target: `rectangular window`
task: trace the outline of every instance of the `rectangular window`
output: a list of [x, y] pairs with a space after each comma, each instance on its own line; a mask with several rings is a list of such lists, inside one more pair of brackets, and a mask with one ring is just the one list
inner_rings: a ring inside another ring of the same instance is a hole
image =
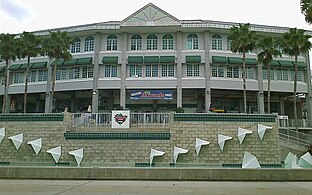
[[288, 81], [288, 69], [278, 69], [277, 72], [277, 80], [284, 81]]
[[147, 39], [147, 50], [157, 50], [157, 39]]
[[109, 39], [107, 42], [107, 50], [117, 50], [117, 39]]
[[[263, 79], [268, 79], [268, 69], [263, 69]], [[270, 78], [272, 80], [274, 80], [274, 69], [270, 69], [270, 75], [271, 73]]]
[[104, 70], [104, 77], [117, 77], [117, 65], [105, 65]]
[[146, 65], [145, 77], [158, 77], [158, 65]]
[[60, 79], [62, 80], [66, 80], [67, 78], [67, 69], [65, 68], [61, 68], [61, 74]]
[[88, 71], [88, 67], [87, 66], [83, 66], [82, 69], [82, 78], [88, 78], [88, 74], [86, 73], [88, 73], [87, 69]]
[[199, 65], [200, 64], [187, 64], [186, 76], [189, 77], [198, 77], [200, 76]]
[[142, 50], [142, 40], [140, 39], [131, 39], [131, 50]]
[[132, 77], [142, 77], [142, 65], [130, 65], [129, 70], [129, 76]]
[[224, 77], [224, 67], [222, 65], [218, 65], [218, 77]]
[[30, 71], [28, 77], [28, 82], [36, 82], [36, 71]]
[[22, 72], [15, 72], [13, 78], [13, 83], [23, 83], [24, 81], [24, 73]]
[[[297, 71], [297, 81], [303, 81], [303, 75], [302, 71]], [[295, 72], [293, 69], [291, 72], [291, 80], [294, 81]]]
[[163, 39], [163, 50], [173, 50], [173, 39]]
[[38, 70], [38, 82], [43, 81], [47, 81], [47, 74], [48, 74], [47, 70]]
[[88, 78], [93, 78], [93, 67], [88, 67]]
[[74, 67], [74, 71], [75, 71], [74, 77], [75, 79], [79, 79], [80, 77], [80, 67]]
[[170, 64], [172, 65], [167, 65], [163, 64], [162, 66], [161, 64], [161, 76], [164, 77], [173, 77], [175, 76], [174, 65]]
[[239, 78], [239, 68], [236, 66], [228, 66], [227, 69], [227, 78]]
[[249, 79], [254, 79], [254, 68], [252, 67], [246, 67], [246, 78]]
[[68, 79], [74, 79], [75, 69], [72, 67], [68, 69]]

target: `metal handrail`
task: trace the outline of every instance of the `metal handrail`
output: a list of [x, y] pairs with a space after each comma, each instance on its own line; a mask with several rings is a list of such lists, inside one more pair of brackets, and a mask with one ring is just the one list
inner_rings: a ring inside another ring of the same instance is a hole
[[[160, 128], [158, 127], [168, 128], [170, 124], [170, 113], [130, 113], [130, 127], [147, 128]], [[73, 113], [72, 116], [72, 126], [75, 127], [86, 127], [90, 128], [99, 127], [111, 128], [112, 114], [110, 113]]]
[[305, 147], [311, 144], [312, 142], [312, 135], [311, 135], [304, 133], [293, 130], [287, 129], [279, 129], [279, 138], [289, 144], [294, 144], [299, 146], [303, 146]]

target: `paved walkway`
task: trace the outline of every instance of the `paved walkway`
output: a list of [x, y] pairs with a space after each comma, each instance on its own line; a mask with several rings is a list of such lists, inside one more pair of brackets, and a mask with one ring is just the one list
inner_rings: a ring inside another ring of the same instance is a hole
[[0, 180], [0, 195], [13, 195], [17, 194], [30, 195], [35, 195], [39, 194], [48, 195], [85, 195], [89, 194], [114, 195], [188, 195], [210, 195], [274, 195], [312, 195], [312, 182], [192, 182], [158, 181], [104, 181], [82, 180]]

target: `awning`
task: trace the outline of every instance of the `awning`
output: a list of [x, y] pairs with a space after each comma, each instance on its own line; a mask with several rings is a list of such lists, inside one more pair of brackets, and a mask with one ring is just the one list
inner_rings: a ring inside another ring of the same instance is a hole
[[144, 56], [144, 63], [159, 63], [159, 56]]
[[212, 63], [223, 63], [223, 64], [227, 63], [227, 58], [223, 56], [212, 56]]
[[68, 61], [64, 61], [63, 65], [76, 65], [78, 60], [79, 59], [72, 59]]
[[294, 67], [294, 64], [290, 61], [279, 60], [280, 65], [283, 67]]
[[20, 66], [24, 65], [22, 64], [14, 64], [10, 66], [9, 69], [10, 71], [14, 71], [19, 70]]
[[242, 64], [243, 63], [242, 58], [234, 57], [228, 57], [228, 62], [231, 64]]
[[83, 65], [92, 64], [92, 57], [87, 57], [83, 58], [79, 58], [77, 62], [75, 63], [78, 65]]
[[160, 56], [160, 63], [175, 63], [175, 56]]
[[186, 63], [201, 63], [201, 56], [186, 56]]
[[272, 60], [270, 63], [271, 66], [279, 66], [279, 62], [276, 60]]
[[54, 60], [51, 65], [53, 66], [55, 65], [59, 66], [57, 65], [63, 65], [64, 61], [65, 60]]
[[128, 63], [143, 63], [143, 56], [129, 56], [128, 59]]
[[245, 61], [246, 65], [257, 65], [258, 63], [257, 59], [253, 58], [246, 58]]
[[[21, 64], [23, 65], [19, 67], [19, 70], [26, 70], [27, 68], [27, 63], [23, 63], [25, 64]], [[29, 65], [29, 69], [31, 69], [31, 68], [34, 64], [35, 63], [30, 63]]]
[[32, 64], [31, 69], [48, 68], [47, 67], [47, 62], [35, 62], [37, 63], [33, 63], [33, 66]]
[[118, 64], [118, 56], [104, 56], [102, 59], [102, 63], [105, 64]]
[[[300, 62], [302, 61], [298, 62], [297, 63], [298, 68], [306, 68], [307, 66], [308, 65], [304, 62]], [[293, 63], [294, 63], [294, 62], [293, 61]]]

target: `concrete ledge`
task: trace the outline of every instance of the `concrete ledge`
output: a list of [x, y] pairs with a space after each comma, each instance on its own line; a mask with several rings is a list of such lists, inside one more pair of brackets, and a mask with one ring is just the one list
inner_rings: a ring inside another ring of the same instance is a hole
[[114, 180], [175, 180], [198, 181], [312, 181], [312, 169], [236, 169], [225, 169], [219, 168], [215, 169], [209, 168], [125, 168], [112, 168], [84, 167], [79, 168], [73, 167], [23, 167], [1, 166], [0, 169], [0, 179], [70, 179]]

